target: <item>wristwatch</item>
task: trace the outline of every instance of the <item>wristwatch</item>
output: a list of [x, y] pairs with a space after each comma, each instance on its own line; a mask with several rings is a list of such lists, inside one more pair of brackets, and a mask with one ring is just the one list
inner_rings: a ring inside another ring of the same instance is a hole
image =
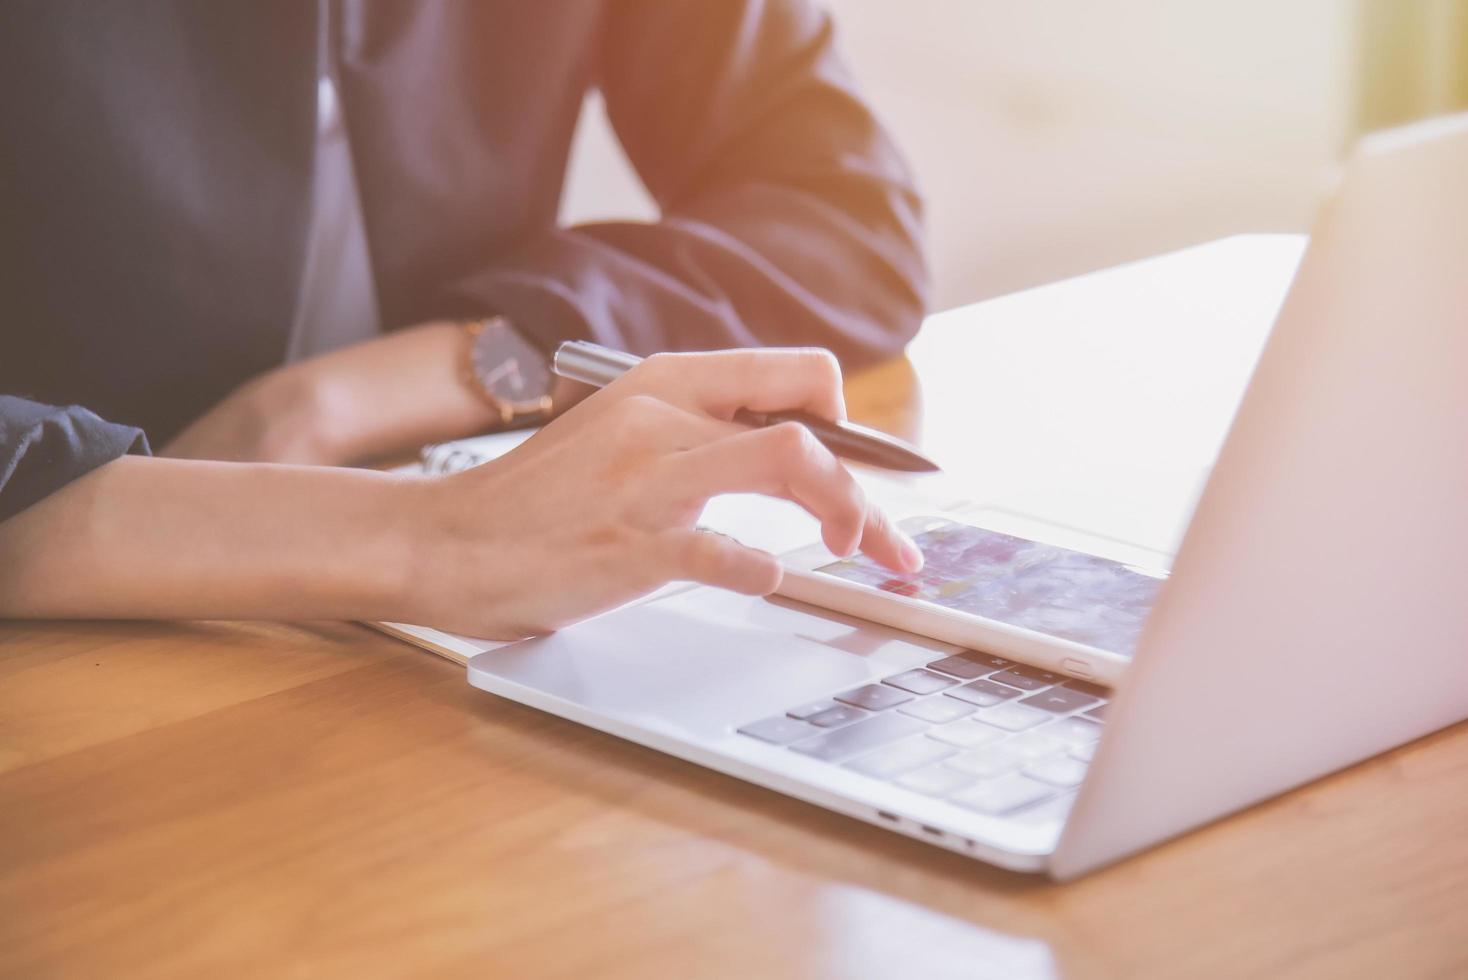
[[468, 341], [465, 367], [466, 381], [479, 397], [498, 414], [500, 427], [518, 427], [537, 424], [548, 419], [552, 410], [552, 389], [554, 381], [547, 357], [516, 330], [507, 318], [498, 315], [464, 323]]

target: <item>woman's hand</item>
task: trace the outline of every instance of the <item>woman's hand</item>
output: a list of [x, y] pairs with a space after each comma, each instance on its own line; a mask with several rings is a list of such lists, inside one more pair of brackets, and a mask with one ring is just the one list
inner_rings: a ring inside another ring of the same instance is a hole
[[859, 548], [895, 570], [915, 571], [922, 559], [911, 542], [868, 502], [850, 475], [806, 430], [793, 424], [753, 430], [729, 422], [736, 410], [804, 409], [830, 418], [843, 415], [839, 370], [826, 352], [785, 350], [656, 356], [566, 414], [506, 458], [448, 478], [408, 477], [370, 470], [127, 457], [109, 462], [0, 524], [0, 615], [44, 618], [347, 619], [406, 621], [503, 639], [549, 631], [639, 596], [671, 580], [694, 580], [757, 595], [775, 590], [782, 574], [775, 557], [692, 527], [708, 498], [727, 492], [759, 492], [796, 501], [819, 519], [827, 546], [844, 556]]
[[756, 350], [655, 356], [575, 408], [510, 455], [487, 465], [428, 484], [422, 514], [429, 522], [413, 583], [423, 605], [413, 619], [475, 635], [506, 639], [549, 631], [645, 594], [671, 580], [692, 580], [759, 596], [776, 590], [782, 576], [776, 557], [693, 527], [708, 499], [722, 493], [757, 492], [796, 501], [820, 520], [826, 546], [843, 557], [860, 549], [895, 570], [916, 571], [923, 560], [913, 543], [870, 503], [849, 473], [806, 429], [793, 423], [752, 430], [728, 421], [740, 407], [761, 411], [801, 409], [830, 418], [844, 417], [840, 370], [831, 354], [818, 350]]

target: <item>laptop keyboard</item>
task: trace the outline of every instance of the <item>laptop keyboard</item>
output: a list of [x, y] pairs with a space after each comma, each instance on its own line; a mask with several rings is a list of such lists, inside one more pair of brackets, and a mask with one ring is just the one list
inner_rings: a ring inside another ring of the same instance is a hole
[[739, 733], [927, 795], [944, 799], [989, 816], [1063, 813], [1081, 782], [1101, 732], [1109, 692], [1101, 687], [978, 652], [965, 652], [840, 693], [740, 727]]

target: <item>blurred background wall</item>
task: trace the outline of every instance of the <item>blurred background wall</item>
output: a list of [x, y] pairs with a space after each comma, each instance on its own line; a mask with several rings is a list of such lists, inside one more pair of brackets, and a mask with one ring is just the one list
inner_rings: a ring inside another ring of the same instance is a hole
[[[1237, 232], [1306, 229], [1330, 171], [1357, 132], [1468, 105], [1468, 0], [1035, 0], [830, 0], [841, 45], [861, 85], [906, 154], [925, 198], [936, 310]], [[655, 209], [629, 169], [594, 96], [584, 113], [561, 212], [564, 221], [654, 217]]]

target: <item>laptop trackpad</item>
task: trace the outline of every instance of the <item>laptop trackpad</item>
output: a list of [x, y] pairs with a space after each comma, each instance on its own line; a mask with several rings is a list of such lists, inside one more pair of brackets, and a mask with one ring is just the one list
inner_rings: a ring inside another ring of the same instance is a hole
[[505, 696], [547, 707], [545, 695], [649, 729], [705, 738], [719, 737], [733, 727], [949, 655], [956, 647], [780, 599], [766, 600], [700, 588], [613, 612], [554, 634], [478, 655], [470, 661], [470, 682]]

